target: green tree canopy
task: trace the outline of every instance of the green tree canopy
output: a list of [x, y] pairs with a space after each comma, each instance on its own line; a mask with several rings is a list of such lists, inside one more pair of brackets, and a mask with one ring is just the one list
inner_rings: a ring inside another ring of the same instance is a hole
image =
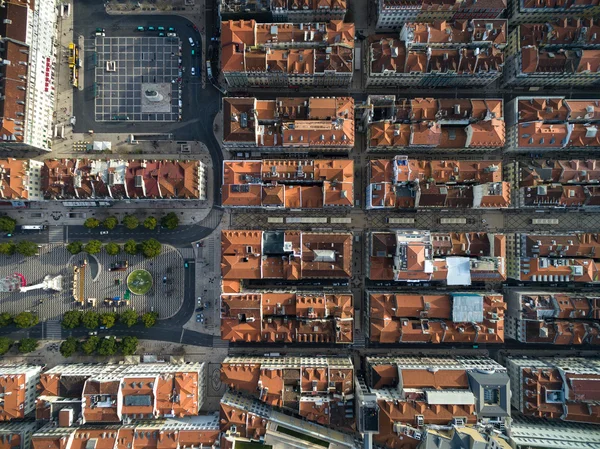
[[133, 215], [127, 215], [122, 219], [122, 224], [128, 229], [132, 230], [138, 227], [139, 226], [139, 222], [138, 218]]
[[101, 251], [102, 247], [102, 243], [98, 240], [90, 240], [85, 246], [83, 250], [89, 254], [97, 254]]
[[124, 247], [124, 251], [128, 254], [133, 255], [137, 255], [139, 251], [138, 246], [138, 244], [132, 239], [130, 239], [125, 242]]
[[166, 228], [172, 230], [176, 228], [179, 224], [179, 219], [177, 215], [173, 212], [171, 212], [161, 218], [161, 225]]
[[63, 357], [70, 357], [77, 351], [78, 345], [78, 340], [74, 337], [68, 337], [66, 340], [61, 343], [60, 348], [60, 352]]
[[67, 251], [74, 255], [79, 253], [83, 250], [83, 246], [82, 242], [78, 241], [73, 241], [66, 246]]
[[99, 321], [100, 317], [98, 313], [94, 311], [88, 311], [83, 314], [83, 315], [81, 319], [81, 324], [88, 329], [94, 329], [98, 327], [99, 325]]
[[8, 233], [13, 233], [16, 227], [16, 220], [10, 217], [6, 216], [2, 216], [1, 218], [0, 216], [0, 231]]
[[148, 328], [152, 327], [156, 324], [158, 317], [158, 313], [154, 312], [146, 312], [148, 313], [143, 314], [141, 318], [142, 322], [146, 328]]
[[128, 327], [130, 327], [138, 323], [138, 316], [136, 312], [130, 309], [124, 311], [124, 312], [120, 314], [119, 319], [120, 323]]
[[16, 252], [26, 257], [30, 257], [36, 255], [38, 251], [38, 246], [35, 242], [28, 241], [22, 240], [24, 241], [19, 241], [16, 246]]
[[90, 336], [87, 340], [81, 343], [80, 346], [81, 350], [87, 355], [91, 355], [97, 350], [98, 346], [100, 343], [100, 338], [97, 336]]
[[9, 338], [4, 337], [0, 337], [0, 355], [3, 355], [7, 353], [10, 349], [14, 341]]
[[100, 323], [108, 329], [114, 326], [116, 322], [117, 318], [117, 314], [110, 312], [106, 313], [101, 314], [100, 319]]
[[132, 355], [136, 352], [138, 345], [138, 338], [136, 337], [131, 336], [127, 336], [123, 338], [121, 342], [120, 349], [123, 355]]
[[158, 224], [158, 222], [156, 218], [152, 216], [150, 216], [145, 219], [143, 223], [144, 227], [150, 230], [154, 230]]
[[105, 249], [108, 255], [115, 256], [120, 253], [121, 249], [120, 245], [111, 242], [105, 245]]
[[100, 225], [100, 221], [98, 219], [91, 217], [89, 218], [87, 218], [84, 222], [84, 227], [89, 228], [87, 229], [92, 229], [96, 228]]
[[62, 327], [66, 329], [72, 329], [80, 326], [83, 313], [77, 310], [71, 310], [63, 313]]
[[13, 320], [16, 326], [20, 328], [29, 328], [36, 325], [39, 321], [38, 317], [30, 312], [22, 312], [15, 316], [14, 316]]
[[20, 340], [18, 345], [18, 349], [20, 353], [29, 353], [35, 351], [37, 348], [39, 343], [37, 339], [33, 338], [24, 338]]
[[102, 224], [106, 229], [113, 230], [118, 224], [118, 219], [114, 216], [109, 216], [104, 220]]
[[2, 242], [4, 243], [0, 243], [0, 254], [9, 256], [13, 255], [16, 251], [16, 246], [14, 243], [10, 242]]
[[152, 258], [157, 256], [161, 253], [162, 247], [161, 243], [155, 239], [151, 238], [151, 239], [146, 240], [141, 243], [141, 248], [143, 255], [147, 258]]
[[13, 320], [11, 316], [8, 312], [2, 312], [4, 313], [0, 313], [0, 327], [5, 327], [11, 324], [12, 324]]
[[118, 349], [118, 345], [115, 337], [112, 336], [107, 339], [102, 339], [97, 351], [99, 355], [108, 356], [116, 354]]

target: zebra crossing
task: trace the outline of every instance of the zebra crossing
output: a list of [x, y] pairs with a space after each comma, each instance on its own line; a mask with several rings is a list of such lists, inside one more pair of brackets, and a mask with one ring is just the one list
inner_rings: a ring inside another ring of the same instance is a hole
[[63, 243], [64, 241], [64, 227], [62, 226], [49, 226], [48, 231], [48, 239], [49, 243]]
[[353, 347], [356, 348], [365, 348], [365, 336], [363, 332], [359, 330], [355, 330]]
[[219, 336], [215, 335], [213, 335], [213, 341], [212, 346], [213, 348], [222, 349], [228, 349], [229, 347], [229, 341], [223, 340]]
[[183, 259], [195, 259], [195, 255], [194, 248], [190, 247], [187, 247], [183, 248], [178, 248], [179, 251]]
[[50, 340], [62, 340], [62, 329], [60, 320], [49, 320], [44, 322], [44, 333], [43, 335], [45, 339]]

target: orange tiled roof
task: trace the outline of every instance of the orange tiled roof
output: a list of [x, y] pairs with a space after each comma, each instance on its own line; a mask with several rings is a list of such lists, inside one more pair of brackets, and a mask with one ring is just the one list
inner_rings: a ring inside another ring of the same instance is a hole
[[0, 404], [0, 421], [8, 421], [13, 419], [24, 418], [25, 414], [26, 386], [26, 378], [25, 374], [2, 374], [0, 377], [0, 393], [2, 396], [3, 400]]

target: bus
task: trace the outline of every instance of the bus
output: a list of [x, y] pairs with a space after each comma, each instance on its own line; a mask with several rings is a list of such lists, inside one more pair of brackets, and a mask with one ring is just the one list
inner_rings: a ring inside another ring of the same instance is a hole
[[546, 218], [544, 219], [533, 219], [532, 218], [531, 223], [535, 225], [555, 225], [559, 224], [559, 219], [550, 218]]
[[41, 230], [45, 229], [45, 225], [22, 225], [21, 227], [20, 225], [20, 230], [26, 231], [31, 230]]

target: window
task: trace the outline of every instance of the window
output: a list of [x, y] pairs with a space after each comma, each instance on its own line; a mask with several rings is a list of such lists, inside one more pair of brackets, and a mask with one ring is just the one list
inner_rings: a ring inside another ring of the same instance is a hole
[[499, 404], [500, 400], [500, 392], [499, 388], [484, 388], [484, 404], [487, 405], [495, 405]]

